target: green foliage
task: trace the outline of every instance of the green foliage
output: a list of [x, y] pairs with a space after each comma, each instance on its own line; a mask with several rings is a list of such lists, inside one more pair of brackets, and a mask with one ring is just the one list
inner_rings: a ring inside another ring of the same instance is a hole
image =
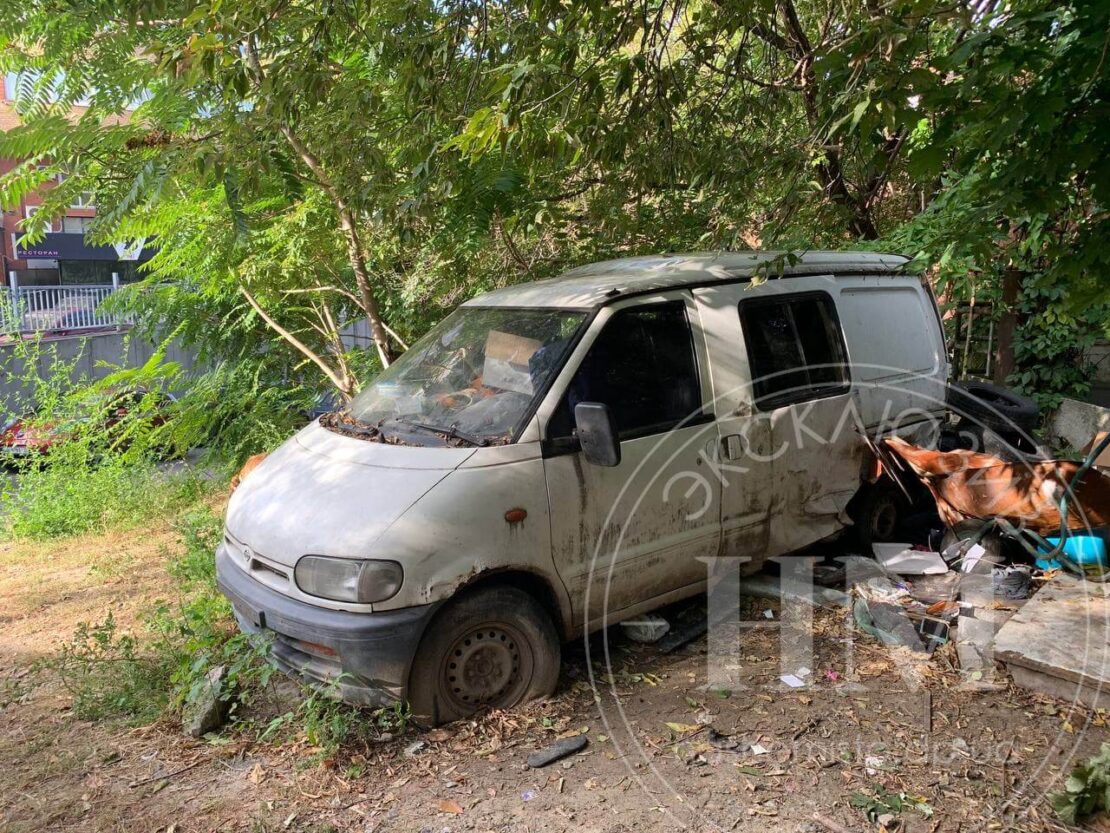
[[915, 810], [927, 818], [932, 817], [934, 810], [921, 796], [914, 796], [904, 792], [898, 793], [889, 792], [880, 786], [874, 786], [870, 793], [857, 792], [852, 794], [849, 799], [851, 806], [861, 809], [865, 814], [869, 822], [874, 823], [884, 814], [898, 815], [905, 810]]
[[170, 672], [170, 656], [141, 652], [134, 634], [119, 631], [111, 611], [101, 623], [79, 623], [72, 639], [62, 644], [58, 655], [43, 665], [55, 671], [72, 696], [75, 716], [83, 720], [94, 720], [123, 715], [137, 722], [150, 722], [160, 715], [168, 700], [165, 682]]
[[169, 556], [167, 570], [178, 580], [179, 596], [173, 601], [160, 600], [146, 616], [141, 633], [121, 632], [111, 611], [101, 623], [80, 624], [73, 637], [62, 645], [57, 656], [42, 664], [57, 673], [74, 700], [75, 713], [82, 719], [120, 718], [142, 724], [181, 710], [198, 701], [206, 687], [206, 674], [220, 665], [226, 670], [224, 692], [231, 700], [231, 719], [236, 731], [255, 732], [261, 742], [278, 742], [303, 738], [316, 748], [315, 761], [332, 757], [341, 750], [375, 738], [383, 732], [403, 732], [411, 717], [406, 705], [369, 710], [359, 709], [338, 701], [334, 690], [302, 687], [303, 697], [293, 709], [259, 726], [243, 711], [261, 698], [277, 670], [267, 659], [271, 640], [265, 635], [248, 635], [237, 629], [228, 600], [216, 588], [214, 553], [223, 531], [222, 518], [209, 506], [200, 502], [179, 513], [176, 524], [181, 547]]
[[261, 732], [260, 740], [265, 741], [279, 739], [290, 734], [301, 735], [316, 749], [312, 760], [319, 761], [332, 758], [344, 747], [349, 748], [375, 739], [383, 732], [398, 734], [406, 729], [411, 719], [411, 713], [406, 704], [398, 703], [391, 707], [363, 710], [352, 707], [340, 701], [333, 689], [307, 689], [296, 709], [272, 719]]
[[1049, 800], [1054, 810], [1063, 822], [1070, 825], [1080, 824], [1094, 814], [1110, 810], [1110, 744], [1103, 743], [1098, 753], [1090, 758], [1087, 762], [1074, 768], [1065, 781], [1063, 790], [1049, 795]]
[[117, 529], [130, 529], [194, 500], [204, 489], [204, 484], [189, 474], [169, 475], [159, 471], [151, 463], [139, 463], [114, 456], [92, 466], [83, 459], [73, 459], [72, 452], [60, 449], [53, 454], [50, 461], [40, 466], [28, 467], [18, 479], [6, 482], [0, 494], [0, 511], [8, 534], [15, 538], [44, 539]]
[[[1107, 4], [1023, 0], [984, 7], [929, 0], [847, 4], [800, 0], [753, 4], [657, 3], [416, 3], [400, 0], [358, 5], [253, 0], [232, 4], [179, 0], [164, 4], [29, 1], [0, 11], [0, 64], [18, 74], [23, 125], [0, 136], [0, 154], [27, 160], [0, 179], [0, 197], [12, 204], [57, 173], [65, 176], [24, 229], [34, 239], [80, 190], [96, 194], [98, 241], [159, 240], [146, 283], [128, 299], [143, 332], [200, 349], [205, 366], [243, 366], [236, 391], [304, 386], [311, 395], [330, 385], [349, 395], [381, 365], [351, 337], [351, 326], [379, 314], [406, 342], [475, 292], [615, 255], [695, 249], [873, 246], [908, 253], [949, 300], [999, 301], [1002, 275], [1016, 269], [1022, 281], [1016, 384], [1053, 402], [1059, 394], [1083, 392], [1074, 357], [1094, 334], [1110, 330], [1104, 299], [1110, 251], [1106, 206], [1109, 177]], [[210, 424], [241, 457], [272, 442], [270, 433], [221, 428], [227, 413]], [[193, 432], [204, 434], [202, 405], [196, 402]], [[71, 102], [88, 99], [80, 118], [68, 118]]]
[[157, 465], [167, 454], [166, 440], [173, 421], [172, 405], [158, 387], [146, 388], [134, 384], [140, 380], [157, 384], [171, 368], [154, 358], [152, 367], [119, 371], [94, 384], [75, 375], [80, 354], [69, 360], [60, 358], [55, 345], [31, 341], [17, 344], [12, 352], [14, 360], [5, 371], [28, 392], [28, 400], [37, 406], [31, 411], [21, 402], [8, 403], [15, 412], [0, 417], [21, 416], [31, 429], [51, 437], [49, 452], [15, 460], [19, 478], [5, 478], [0, 488], [0, 514], [4, 532], [14, 537], [38, 539], [137, 526], [149, 518], [169, 514], [197, 498], [208, 486], [190, 469], [172, 472]]

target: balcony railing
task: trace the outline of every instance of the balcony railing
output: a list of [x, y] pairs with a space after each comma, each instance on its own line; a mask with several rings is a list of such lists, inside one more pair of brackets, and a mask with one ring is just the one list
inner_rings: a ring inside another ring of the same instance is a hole
[[61, 334], [122, 327], [132, 323], [127, 316], [117, 314], [105, 308], [105, 302], [120, 288], [117, 283], [109, 285], [82, 285], [15, 287], [0, 287], [0, 336], [14, 337], [31, 334]]

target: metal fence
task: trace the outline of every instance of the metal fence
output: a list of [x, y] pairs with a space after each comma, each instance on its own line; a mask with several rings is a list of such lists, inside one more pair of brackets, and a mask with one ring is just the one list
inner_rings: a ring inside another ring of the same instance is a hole
[[110, 285], [82, 285], [22, 287], [18, 286], [0, 287], [0, 335], [14, 336], [39, 333], [67, 333], [120, 327], [131, 323], [129, 318], [107, 309], [105, 303], [119, 288], [118, 282]]

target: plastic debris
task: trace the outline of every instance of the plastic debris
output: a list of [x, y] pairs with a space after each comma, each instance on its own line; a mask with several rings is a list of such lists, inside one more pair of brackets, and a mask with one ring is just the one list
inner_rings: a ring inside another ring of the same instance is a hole
[[663, 638], [670, 630], [670, 623], [664, 618], [657, 616], [644, 616], [638, 618], [621, 622], [620, 626], [624, 634], [633, 641], [640, 643], [648, 644], [656, 642]]
[[[1080, 463], [1057, 460], [1035, 460], [1012, 463], [987, 454], [965, 451], [940, 452], [916, 446], [894, 435], [881, 440], [880, 445], [896, 454], [910, 466], [935, 499], [942, 518], [948, 526], [954, 527], [966, 520], [997, 516], [1013, 523], [1021, 523], [1039, 534], [1057, 534], [1060, 530], [1060, 515], [1057, 500], [1044, 498], [1062, 494], [1079, 470]], [[1069, 528], [1084, 532], [1090, 527], [1110, 525], [1110, 477], [1096, 469], [1088, 469], [1074, 487], [1075, 505], [1083, 511], [1071, 513]]]
[[879, 543], [872, 546], [876, 559], [887, 571], [902, 575], [925, 575], [942, 574], [948, 572], [948, 566], [939, 553], [930, 551], [913, 549], [910, 544], [885, 544]]
[[588, 745], [588, 739], [584, 734], [573, 736], [561, 739], [552, 745], [531, 754], [527, 757], [527, 765], [531, 768], [541, 768], [582, 750]]

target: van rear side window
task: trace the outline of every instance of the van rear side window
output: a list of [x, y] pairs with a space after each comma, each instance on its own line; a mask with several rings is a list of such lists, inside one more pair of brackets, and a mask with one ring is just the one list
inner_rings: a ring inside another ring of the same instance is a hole
[[741, 302], [739, 309], [748, 355], [756, 405], [763, 410], [830, 395], [847, 389], [849, 380], [844, 343], [831, 298], [823, 294], [805, 295], [759, 299]]

